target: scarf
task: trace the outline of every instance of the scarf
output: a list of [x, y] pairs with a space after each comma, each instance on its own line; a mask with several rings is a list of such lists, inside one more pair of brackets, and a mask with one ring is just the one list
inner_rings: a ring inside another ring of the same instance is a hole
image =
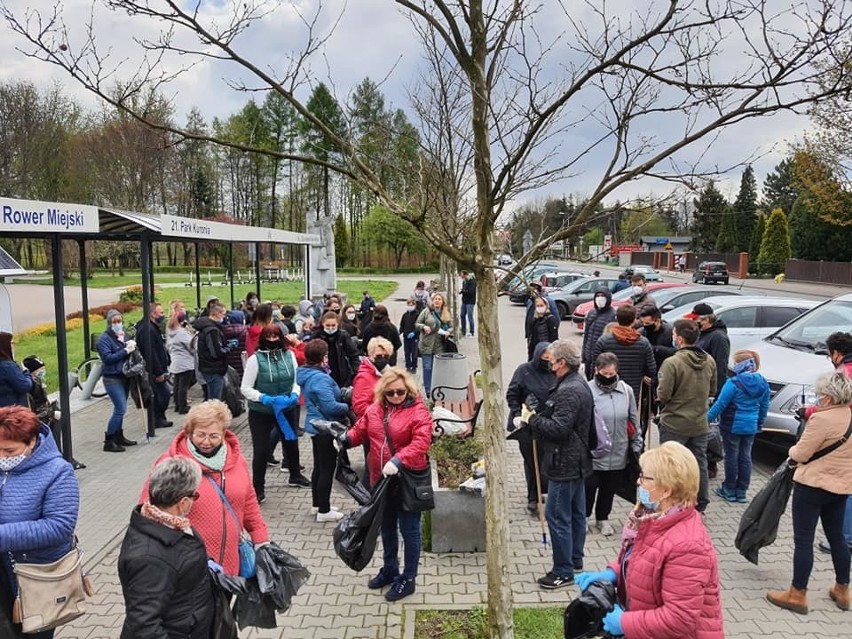
[[612, 330], [613, 335], [619, 343], [631, 345], [637, 341], [640, 336], [638, 332], [635, 328], [628, 326], [615, 326]]
[[191, 440], [187, 440], [189, 449], [194, 459], [203, 466], [211, 470], [220, 472], [223, 470], [227, 457], [227, 445], [223, 442], [216, 453], [210, 457], [206, 457], [199, 451]]
[[646, 508], [639, 502], [629, 514], [622, 533], [621, 544], [623, 553], [631, 548], [635, 541], [639, 528], [643, 523], [658, 520], [671, 515], [681, 512], [684, 507], [677, 505], [673, 506], [665, 511], [653, 511]]
[[148, 519], [155, 521], [168, 527], [176, 529], [191, 534], [191, 526], [189, 518], [167, 513], [154, 506], [147, 500], [141, 505], [141, 515]]

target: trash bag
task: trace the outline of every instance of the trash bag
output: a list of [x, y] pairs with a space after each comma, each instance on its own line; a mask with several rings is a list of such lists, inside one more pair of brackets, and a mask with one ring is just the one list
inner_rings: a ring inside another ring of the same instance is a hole
[[708, 463], [718, 463], [724, 459], [723, 452], [723, 442], [718, 424], [715, 424], [710, 426], [708, 433], [707, 446], [707, 459]]
[[146, 372], [146, 364], [141, 352], [137, 349], [135, 349], [126, 357], [122, 365], [122, 374], [128, 379], [141, 376]]
[[759, 549], [773, 543], [776, 538], [780, 519], [786, 508], [792, 490], [795, 467], [788, 458], [776, 470], [746, 508], [741, 518], [735, 541], [735, 546], [743, 557], [757, 566]]
[[376, 486], [369, 502], [351, 513], [339, 521], [333, 533], [334, 550], [346, 565], [357, 572], [363, 569], [371, 560], [374, 553], [387, 501], [388, 478], [383, 477]]
[[147, 374], [133, 377], [129, 378], [129, 395], [132, 398], [137, 409], [147, 408], [153, 396]]
[[297, 558], [284, 550], [273, 541], [256, 550], [256, 577], [259, 589], [263, 596], [271, 600], [277, 612], [284, 612], [290, 608], [292, 598], [306, 582], [310, 576], [310, 572], [303, 566]]
[[262, 628], [277, 628], [276, 609], [271, 597], [265, 596], [260, 590], [257, 577], [245, 580], [247, 593], [238, 596], [234, 605], [234, 612], [240, 631], [248, 626]]
[[339, 421], [331, 421], [314, 419], [309, 421], [319, 434], [331, 436], [335, 438], [343, 434], [347, 431], [347, 427]]
[[233, 595], [239, 597], [247, 592], [246, 579], [236, 576], [232, 576], [217, 572], [211, 572], [214, 590], [214, 617], [211, 632], [211, 639], [238, 639], [238, 633], [237, 624], [234, 613], [230, 605], [230, 601]]
[[637, 486], [637, 480], [641, 471], [641, 467], [639, 463], [639, 458], [640, 454], [634, 451], [631, 446], [628, 450], [626, 467], [623, 469], [618, 486], [615, 494], [632, 504], [635, 504], [637, 500], [636, 492]]
[[594, 582], [566, 607], [563, 618], [564, 639], [589, 639], [593, 637], [611, 636], [603, 632], [603, 618], [614, 608], [616, 601], [616, 588], [611, 582], [601, 580]]
[[227, 405], [233, 417], [240, 415], [245, 411], [245, 405], [243, 401], [240, 389], [241, 380], [239, 375], [233, 367], [228, 366], [224, 379], [225, 381], [222, 398]]
[[358, 475], [352, 468], [349, 460], [348, 455], [344, 455], [345, 450], [341, 450], [338, 455], [335, 477], [337, 481], [341, 483], [345, 490], [355, 499], [358, 504], [362, 506], [368, 503], [371, 498], [371, 493], [361, 481]]

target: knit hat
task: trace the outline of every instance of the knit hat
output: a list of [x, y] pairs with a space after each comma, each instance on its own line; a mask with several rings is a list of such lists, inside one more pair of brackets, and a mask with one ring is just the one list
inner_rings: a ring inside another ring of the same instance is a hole
[[23, 360], [23, 364], [26, 369], [32, 373], [34, 373], [45, 366], [45, 363], [36, 356], [32, 355], [27, 357]]
[[112, 323], [112, 319], [117, 316], [121, 316], [121, 313], [117, 310], [115, 309], [111, 309], [107, 312], [106, 316], [106, 320], [108, 328]]

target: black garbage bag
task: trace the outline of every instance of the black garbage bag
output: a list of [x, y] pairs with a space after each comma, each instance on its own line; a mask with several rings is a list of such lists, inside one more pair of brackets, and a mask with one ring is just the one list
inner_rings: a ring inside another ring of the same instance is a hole
[[247, 592], [246, 579], [236, 576], [230, 576], [223, 573], [211, 573], [214, 591], [214, 616], [211, 634], [211, 639], [238, 639], [238, 629], [236, 620], [230, 604], [232, 596], [240, 596]]
[[564, 634], [565, 639], [588, 639], [594, 637], [608, 637], [611, 636], [603, 631], [603, 618], [614, 608], [616, 601], [616, 593], [615, 586], [609, 581], [597, 581], [590, 584], [587, 589], [583, 592], [566, 607], [563, 620]]
[[639, 463], [639, 454], [631, 448], [628, 448], [627, 462], [625, 467], [618, 478], [618, 486], [616, 489], [616, 495], [634, 505], [637, 500], [636, 489], [637, 491], [637, 480], [641, 471], [641, 467]]
[[389, 478], [383, 477], [376, 486], [369, 502], [351, 513], [339, 521], [333, 533], [334, 548], [336, 553], [348, 567], [356, 571], [361, 571], [371, 560], [374, 553], [386, 505]]
[[225, 381], [222, 398], [227, 405], [233, 417], [241, 415], [245, 410], [245, 406], [240, 389], [241, 380], [239, 375], [233, 367], [228, 366], [225, 376]]
[[273, 541], [256, 551], [256, 578], [260, 591], [264, 596], [272, 601], [277, 612], [284, 612], [290, 608], [292, 598], [306, 582], [310, 576], [310, 572], [303, 566], [297, 558], [284, 550]]
[[748, 561], [757, 565], [759, 549], [772, 544], [776, 538], [780, 518], [785, 511], [793, 486], [793, 475], [795, 468], [788, 457], [776, 470], [764, 486], [755, 496], [742, 515], [735, 540], [735, 546]]
[[341, 483], [344, 488], [356, 501], [359, 505], [363, 506], [369, 502], [371, 498], [371, 493], [361, 481], [357, 473], [352, 469], [351, 464], [345, 450], [341, 450], [338, 455], [335, 477], [337, 481]]
[[331, 436], [335, 438], [343, 434], [347, 431], [347, 426], [338, 421], [331, 421], [315, 419], [310, 421], [311, 425], [316, 429], [319, 434]]
[[271, 597], [265, 596], [260, 590], [256, 576], [246, 580], [246, 593], [237, 596], [234, 606], [234, 612], [238, 625], [241, 630], [247, 627], [270, 628], [277, 628], [275, 605]]

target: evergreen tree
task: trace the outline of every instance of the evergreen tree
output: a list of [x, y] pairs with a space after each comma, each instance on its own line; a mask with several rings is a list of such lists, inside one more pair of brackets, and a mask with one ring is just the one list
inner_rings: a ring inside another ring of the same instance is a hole
[[793, 157], [782, 160], [765, 178], [763, 188], [763, 199], [761, 206], [764, 211], [771, 211], [776, 208], [782, 209], [786, 214], [790, 215], [794, 203], [799, 194], [799, 190], [796, 184], [794, 169], [795, 165]]
[[351, 246], [346, 221], [342, 214], [336, 216], [333, 228], [334, 241], [335, 247], [335, 258], [336, 266], [339, 268], [347, 265], [351, 256]]
[[755, 273], [759, 273], [758, 265], [759, 253], [763, 235], [765, 231], [765, 217], [761, 212], [757, 218], [750, 242], [749, 249], [749, 272]]
[[692, 225], [692, 247], [695, 252], [712, 252], [715, 248], [717, 240], [721, 230], [723, 216], [728, 207], [728, 203], [713, 181], [710, 181], [701, 192], [699, 197], [694, 202], [695, 210]]
[[773, 275], [783, 272], [786, 260], [791, 257], [791, 245], [787, 217], [780, 208], [775, 208], [766, 223], [766, 228], [762, 238], [759, 256], [759, 271]]
[[808, 192], [803, 192], [795, 201], [789, 220], [789, 227], [793, 257], [806, 260], [848, 261], [852, 258], [852, 243], [837, 240], [845, 230], [848, 233], [844, 227], [834, 225], [824, 219], [820, 210], [819, 201]]
[[716, 241], [715, 250], [719, 253], [734, 253], [739, 250], [737, 234], [737, 211], [729, 207], [723, 215], [721, 229]]
[[734, 212], [734, 247], [733, 251], [746, 251], [749, 247], [749, 242], [756, 222], [757, 208], [757, 186], [753, 169], [749, 164], [743, 172], [738, 195], [733, 206]]

